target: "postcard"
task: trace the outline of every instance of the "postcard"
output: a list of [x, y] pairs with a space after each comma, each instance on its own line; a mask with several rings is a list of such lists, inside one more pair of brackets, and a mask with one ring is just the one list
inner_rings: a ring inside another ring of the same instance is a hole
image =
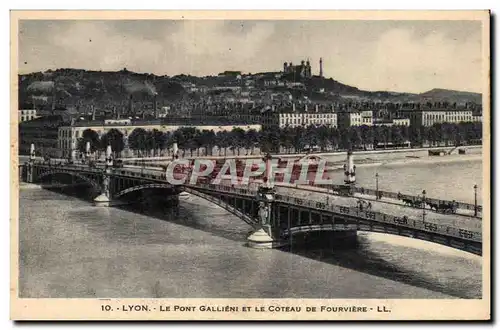
[[11, 11], [11, 320], [487, 320], [491, 319], [490, 100], [490, 11]]

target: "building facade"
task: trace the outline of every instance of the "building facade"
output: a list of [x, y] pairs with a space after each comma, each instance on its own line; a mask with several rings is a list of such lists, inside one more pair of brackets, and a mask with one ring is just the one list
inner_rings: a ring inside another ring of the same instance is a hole
[[346, 129], [352, 126], [373, 126], [373, 111], [371, 110], [360, 111], [356, 110], [348, 110], [346, 111], [339, 111], [337, 117], [338, 115], [338, 127], [341, 128]]
[[35, 119], [41, 117], [37, 115], [37, 110], [35, 109], [22, 109], [18, 111], [18, 119], [19, 123]]
[[277, 114], [277, 121], [280, 128], [289, 127], [293, 128], [295, 127], [304, 126], [306, 127], [312, 125], [318, 126], [322, 126], [337, 127], [337, 114], [333, 112], [295, 113], [297, 112], [285, 112]]
[[59, 131], [61, 127], [71, 124], [71, 117], [64, 115], [48, 115], [36, 119], [23, 122], [19, 124], [19, 155], [29, 155], [31, 143], [35, 145], [36, 152], [37, 156], [61, 157], [62, 155], [59, 142]]
[[73, 151], [78, 149], [78, 140], [82, 137], [85, 130], [90, 129], [94, 131], [101, 137], [112, 129], [116, 129], [123, 134], [126, 150], [128, 145], [128, 136], [136, 129], [141, 128], [148, 131], [157, 130], [164, 132], [173, 132], [180, 128], [187, 127], [193, 127], [202, 130], [212, 130], [216, 133], [222, 131], [230, 131], [236, 128], [240, 128], [246, 131], [252, 129], [260, 131], [262, 126], [260, 124], [244, 125], [183, 125], [163, 124], [159, 121], [155, 122], [145, 122], [126, 120], [107, 120], [103, 122], [77, 122], [72, 125], [60, 126], [58, 132], [58, 147], [61, 151], [63, 157], [70, 157]]
[[410, 126], [410, 119], [408, 118], [395, 118], [391, 119], [386, 119], [374, 120], [373, 122], [373, 126]]
[[314, 104], [307, 104], [297, 105], [292, 102], [291, 107], [283, 108], [272, 106], [265, 109], [261, 114], [260, 119], [263, 127], [272, 129], [275, 128], [283, 128], [288, 127], [292, 128], [299, 127], [306, 127], [310, 125], [336, 127], [338, 126], [337, 119], [337, 114], [333, 109], [333, 107], [328, 108]]
[[482, 115], [480, 114], [477, 115], [473, 114], [471, 118], [471, 121], [474, 122], [482, 122]]
[[466, 109], [427, 109], [423, 110], [414, 109], [410, 109], [402, 111], [400, 113], [411, 121], [412, 125], [421, 126], [431, 126], [438, 123], [450, 123], [471, 122], [477, 120], [481, 121], [480, 116], [473, 116], [477, 118], [473, 118], [472, 110]]
[[289, 74], [293, 73], [294, 75], [299, 76], [302, 78], [308, 78], [312, 77], [311, 68], [311, 66], [309, 60], [306, 61], [302, 60], [300, 65], [295, 65], [294, 66], [292, 62], [288, 63], [286, 61], [283, 65], [283, 71], [285, 74]]

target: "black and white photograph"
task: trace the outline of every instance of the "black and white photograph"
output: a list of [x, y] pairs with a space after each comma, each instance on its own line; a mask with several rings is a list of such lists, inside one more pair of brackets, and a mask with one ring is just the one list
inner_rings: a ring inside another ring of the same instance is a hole
[[[394, 300], [442, 306], [444, 318], [489, 319], [490, 215], [490, 170], [489, 11], [390, 13], [312, 15], [256, 12], [177, 14], [158, 11], [150, 17], [133, 13], [11, 12], [12, 39], [11, 180], [15, 194], [11, 239], [13, 258], [11, 263], [14, 319], [47, 317], [57, 319], [89, 315], [99, 319], [390, 319], [403, 317], [407, 311]], [[94, 303], [92, 309], [62, 313], [41, 305], [65, 301]], [[420, 310], [422, 319], [439, 319], [440, 308]], [[43, 312], [21, 307], [38, 301]], [[477, 302], [477, 311], [464, 306]]]

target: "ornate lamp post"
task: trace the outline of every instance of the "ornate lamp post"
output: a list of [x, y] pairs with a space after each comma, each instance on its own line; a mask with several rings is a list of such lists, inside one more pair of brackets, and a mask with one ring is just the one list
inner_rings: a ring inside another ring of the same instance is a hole
[[344, 173], [345, 177], [344, 180], [345, 184], [346, 184], [350, 185], [355, 183], [356, 179], [355, 180], [356, 167], [354, 164], [353, 155], [352, 150], [348, 150], [347, 155], [346, 163], [344, 165]]
[[272, 188], [271, 179], [271, 161], [272, 157], [270, 153], [268, 153], [263, 157], [263, 161], [265, 162], [265, 174], [263, 178], [263, 182], [265, 187], [268, 188]]
[[380, 199], [379, 198], [379, 176], [378, 171], [375, 176], [376, 178], [376, 200]]
[[91, 147], [90, 145], [90, 141], [88, 141], [86, 142], [85, 155], [85, 161], [90, 167], [90, 151]]
[[30, 146], [30, 155], [29, 160], [26, 165], [27, 165], [27, 181], [28, 183], [32, 183], [33, 181], [34, 167], [34, 163], [36, 158], [35, 146], [36, 145], [32, 144]]
[[32, 143], [30, 146], [30, 156], [29, 158], [30, 162], [34, 162], [36, 158], [35, 147], [36, 146]]
[[425, 204], [426, 196], [426, 192], [424, 189], [422, 192], [423, 199], [422, 200], [423, 217], [423, 222], [425, 222], [425, 214], [426, 216], [425, 209]]
[[477, 217], [478, 213], [477, 196], [477, 189], [478, 187], [476, 183], [473, 188], [474, 188], [474, 216]]
[[107, 169], [113, 166], [112, 148], [109, 144], [106, 150], [106, 159], [105, 157], [106, 165], [106, 169]]

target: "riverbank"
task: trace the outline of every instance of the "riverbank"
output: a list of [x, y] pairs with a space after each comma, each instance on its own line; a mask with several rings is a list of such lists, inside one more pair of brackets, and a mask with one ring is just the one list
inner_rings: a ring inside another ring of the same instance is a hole
[[[430, 164], [428, 165], [437, 164], [458, 162], [477, 161], [481, 161], [484, 156], [480, 153], [470, 153], [472, 154], [460, 155], [432, 156], [424, 155], [420, 156], [403, 154], [394, 155], [385, 159], [377, 159], [369, 157], [365, 158], [355, 158], [354, 161], [356, 167], [365, 167], [390, 166], [400, 165], [423, 164]], [[331, 161], [330, 168], [332, 170], [343, 170], [343, 166], [346, 160], [334, 160], [336, 161]], [[326, 156], [325, 158], [330, 161]]]

